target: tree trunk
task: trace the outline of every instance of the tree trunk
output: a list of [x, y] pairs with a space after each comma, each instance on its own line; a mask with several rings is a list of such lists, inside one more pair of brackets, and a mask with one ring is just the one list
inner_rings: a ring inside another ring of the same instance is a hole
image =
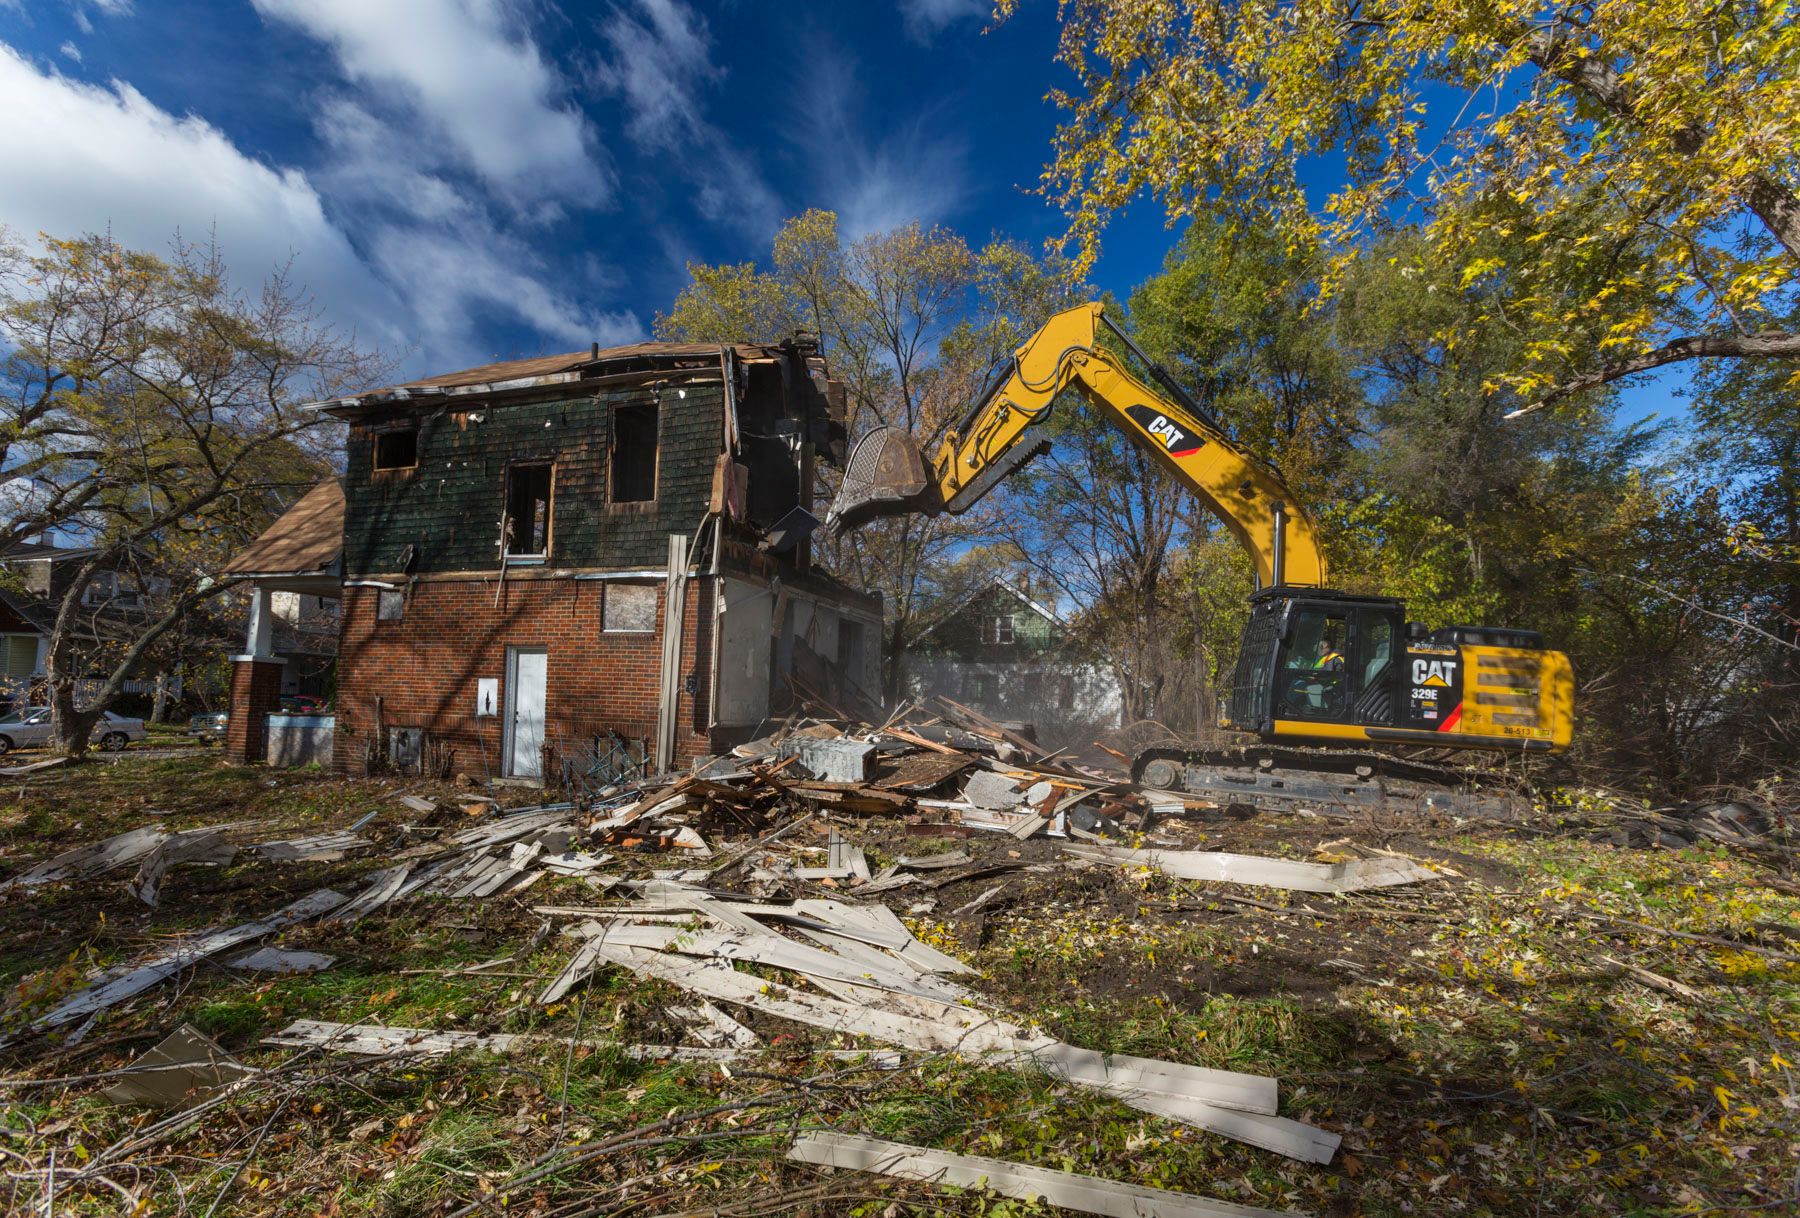
[[157, 672], [153, 705], [150, 718], [152, 722], [162, 723], [167, 721], [167, 713], [170, 700], [168, 690], [170, 674], [166, 670]]
[[81, 758], [88, 749], [92, 730], [102, 714], [100, 709], [79, 709], [76, 705], [77, 679], [66, 671], [67, 658], [58, 654], [57, 637], [53, 635], [50, 656], [47, 662], [47, 680], [52, 718], [52, 751], [75, 758]]

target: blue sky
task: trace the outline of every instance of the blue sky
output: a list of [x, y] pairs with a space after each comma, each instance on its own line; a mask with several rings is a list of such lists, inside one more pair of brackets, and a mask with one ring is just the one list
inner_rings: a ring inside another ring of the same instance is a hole
[[[557, 6], [497, 0], [145, 0], [0, 0], [1, 223], [24, 235], [110, 229], [128, 245], [164, 250], [176, 228], [191, 239], [215, 232], [236, 275], [246, 283], [288, 257], [331, 317], [404, 357], [409, 374], [642, 337], [684, 281], [684, 263], [762, 257], [780, 220], [812, 205], [835, 209], [851, 236], [913, 219], [950, 224], [977, 241], [996, 231], [1038, 244], [1059, 226], [1056, 212], [1031, 193], [1056, 119], [1043, 95], [1056, 80], [1054, 4], [1028, 4], [1023, 17], [988, 34], [985, 0], [865, 2], [632, 0]], [[1172, 238], [1149, 207], [1115, 230], [1097, 281], [1121, 293], [1155, 270]]]
[[[0, 0], [0, 223], [25, 236], [109, 229], [127, 245], [164, 250], [177, 228], [190, 240], [213, 231], [242, 283], [289, 259], [330, 318], [400, 357], [406, 375], [643, 337], [685, 280], [684, 263], [761, 258], [779, 221], [811, 205], [836, 209], [849, 236], [914, 219], [954, 226], [976, 242], [998, 232], [1037, 245], [1060, 229], [1060, 214], [1032, 193], [1058, 116], [1044, 95], [1066, 77], [1055, 63], [1055, 4], [1029, 1], [1015, 20], [988, 32], [989, 0], [615, 0], [563, 5], [517, 0]], [[1143, 204], [1111, 227], [1094, 282], [1121, 296], [1157, 269], [1174, 238], [1155, 206]], [[1667, 405], [1666, 389], [1651, 386], [1628, 394], [1628, 418]]]

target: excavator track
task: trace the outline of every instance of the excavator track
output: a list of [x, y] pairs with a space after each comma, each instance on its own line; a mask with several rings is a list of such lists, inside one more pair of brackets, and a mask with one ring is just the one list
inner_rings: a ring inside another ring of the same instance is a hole
[[1528, 800], [1502, 787], [1480, 784], [1483, 776], [1463, 768], [1366, 751], [1303, 748], [1254, 744], [1231, 748], [1196, 750], [1165, 748], [1141, 752], [1132, 764], [1132, 779], [1143, 786], [1202, 797], [1224, 808], [1245, 807], [1274, 811], [1306, 810], [1326, 815], [1348, 815], [1370, 810], [1439, 812], [1453, 815], [1510, 818], [1529, 807]]

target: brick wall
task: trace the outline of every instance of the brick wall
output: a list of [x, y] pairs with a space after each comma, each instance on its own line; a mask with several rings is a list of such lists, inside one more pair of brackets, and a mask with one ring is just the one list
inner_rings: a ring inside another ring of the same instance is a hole
[[[609, 730], [654, 744], [658, 712], [665, 585], [659, 580], [656, 631], [630, 634], [602, 632], [603, 597], [610, 581], [538, 577], [513, 571], [497, 604], [494, 578], [421, 580], [413, 585], [400, 621], [377, 621], [377, 588], [346, 586], [342, 600], [335, 765], [340, 772], [362, 773], [370, 741], [390, 727], [421, 727], [456, 750], [455, 769], [479, 780], [502, 775], [503, 715], [476, 717], [478, 679], [488, 677], [501, 681], [500, 710], [505, 711], [506, 647], [545, 647], [547, 654], [546, 743], [586, 741]], [[693, 695], [679, 688], [676, 742], [678, 766], [712, 750], [707, 728], [711, 644], [713, 580], [703, 575], [687, 582], [680, 676], [693, 675]]]

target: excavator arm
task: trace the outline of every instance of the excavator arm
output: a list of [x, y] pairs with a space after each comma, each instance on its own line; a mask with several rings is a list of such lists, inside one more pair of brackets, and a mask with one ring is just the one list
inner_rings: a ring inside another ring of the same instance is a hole
[[864, 436], [853, 453], [827, 523], [839, 532], [878, 517], [918, 512], [961, 514], [1050, 443], [1046, 422], [1057, 395], [1070, 389], [1163, 464], [1225, 523], [1253, 559], [1261, 586], [1325, 586], [1326, 568], [1314, 524], [1275, 469], [1237, 444], [1150, 361], [1142, 360], [1164, 387], [1160, 391], [1144, 383], [1095, 341], [1102, 324], [1142, 358], [1097, 302], [1058, 312], [1014, 353], [1006, 370], [939, 444], [927, 467], [910, 435], [884, 428]]

